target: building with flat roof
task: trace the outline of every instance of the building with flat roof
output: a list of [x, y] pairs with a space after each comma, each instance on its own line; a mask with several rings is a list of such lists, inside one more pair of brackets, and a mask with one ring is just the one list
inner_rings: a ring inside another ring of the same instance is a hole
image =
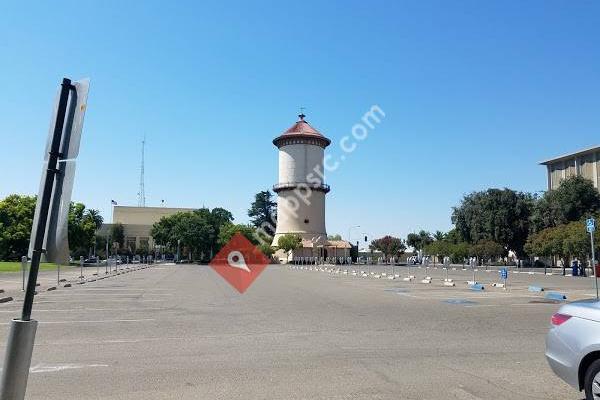
[[552, 190], [558, 188], [562, 180], [571, 176], [581, 176], [592, 181], [595, 187], [600, 190], [599, 182], [600, 180], [600, 146], [596, 146], [576, 152], [562, 155], [558, 157], [550, 159], [540, 162], [540, 165], [545, 165], [547, 168], [547, 184], [548, 190]]
[[196, 210], [192, 208], [149, 207], [123, 206], [113, 205], [112, 220], [110, 224], [104, 224], [99, 231], [99, 235], [107, 235], [110, 231], [112, 225], [119, 223], [123, 225], [125, 238], [124, 246], [133, 252], [141, 246], [151, 249], [154, 247], [154, 242], [150, 232], [154, 223], [158, 222], [161, 218], [175, 214], [179, 212], [190, 212]]

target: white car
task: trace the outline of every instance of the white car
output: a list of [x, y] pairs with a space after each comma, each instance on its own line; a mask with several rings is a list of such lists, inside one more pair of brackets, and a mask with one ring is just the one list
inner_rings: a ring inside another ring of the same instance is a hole
[[587, 400], [600, 399], [600, 302], [595, 300], [587, 300], [563, 305], [552, 317], [551, 322], [552, 326], [546, 337], [546, 357], [554, 373], [566, 382], [580, 391], [584, 390]]

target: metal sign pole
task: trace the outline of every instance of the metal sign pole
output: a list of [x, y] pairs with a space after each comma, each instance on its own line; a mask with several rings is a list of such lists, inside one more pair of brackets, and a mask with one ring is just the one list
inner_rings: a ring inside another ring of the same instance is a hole
[[22, 272], [22, 291], [25, 291], [25, 285], [26, 273], [27, 265], [28, 261], [27, 256], [22, 256], [21, 260]]
[[37, 321], [31, 319], [32, 308], [39, 269], [44, 242], [54, 183], [58, 170], [59, 153], [67, 109], [69, 94], [74, 88], [69, 79], [63, 79], [61, 87], [54, 128], [50, 144], [45, 179], [40, 201], [40, 211], [35, 234], [29, 274], [22, 311], [21, 318], [12, 320], [5, 356], [5, 360], [2, 372], [2, 385], [0, 393], [0, 400], [24, 400], [37, 326]]
[[599, 295], [598, 278], [596, 271], [595, 253], [594, 244], [594, 232], [593, 229], [590, 233], [591, 241], [591, 245], [592, 263], [592, 267], [594, 271], [595, 281], [596, 294], [596, 298], [599, 299]]

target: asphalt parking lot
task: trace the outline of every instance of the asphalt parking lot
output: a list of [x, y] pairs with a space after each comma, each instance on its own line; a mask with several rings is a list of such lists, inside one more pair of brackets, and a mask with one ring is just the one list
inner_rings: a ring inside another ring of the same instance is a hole
[[[240, 295], [207, 266], [157, 266], [46, 293], [41, 285], [32, 316], [40, 322], [32, 364], [27, 399], [398, 399], [580, 399], [584, 397], [552, 374], [544, 358], [544, 339], [551, 315], [560, 305], [544, 301], [543, 294], [528, 292], [527, 285], [536, 284], [566, 293], [569, 301], [594, 296], [593, 279], [511, 273], [508, 290], [487, 286], [497, 280], [497, 272], [478, 272], [477, 280], [486, 284], [484, 292], [470, 291], [464, 282], [472, 277], [470, 271], [448, 270], [457, 287], [441, 286], [445, 271], [431, 268], [432, 284], [421, 284], [424, 269], [411, 268], [415, 281], [367, 278], [319, 270], [300, 270], [285, 266], [270, 265], [244, 295]], [[14, 301], [0, 305], [0, 341], [3, 359], [9, 319], [19, 315], [21, 299], [17, 293]], [[390, 272], [390, 267], [374, 267], [372, 272]], [[406, 268], [397, 268], [400, 276], [410, 274]]]

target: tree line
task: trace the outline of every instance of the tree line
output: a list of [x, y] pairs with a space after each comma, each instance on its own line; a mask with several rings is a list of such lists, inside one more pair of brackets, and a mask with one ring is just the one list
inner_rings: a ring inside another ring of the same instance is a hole
[[[405, 241], [388, 236], [371, 242], [371, 249], [380, 251], [387, 256], [399, 256], [409, 246], [418, 251], [441, 258], [448, 256], [455, 262], [462, 262], [465, 258], [474, 257], [485, 260], [512, 255], [519, 259], [525, 259], [531, 257], [556, 257], [566, 264], [573, 258], [584, 260], [588, 258], [591, 252], [591, 245], [589, 236], [585, 229], [585, 220], [590, 217], [600, 218], [600, 194], [591, 181], [578, 176], [565, 178], [557, 189], [546, 192], [541, 196], [509, 189], [489, 189], [468, 194], [452, 210], [451, 218], [454, 228], [447, 233], [439, 232], [432, 234], [423, 230], [418, 233], [410, 233]], [[600, 245], [596, 235], [595, 248]]]
[[[37, 197], [31, 196], [12, 194], [0, 201], [0, 260], [19, 260], [22, 256], [27, 255], [35, 210]], [[98, 210], [86, 208], [84, 204], [76, 202], [71, 202], [69, 211], [68, 222], [69, 245], [72, 256], [80, 255], [87, 256], [95, 241], [97, 231], [103, 223], [103, 219]]]

